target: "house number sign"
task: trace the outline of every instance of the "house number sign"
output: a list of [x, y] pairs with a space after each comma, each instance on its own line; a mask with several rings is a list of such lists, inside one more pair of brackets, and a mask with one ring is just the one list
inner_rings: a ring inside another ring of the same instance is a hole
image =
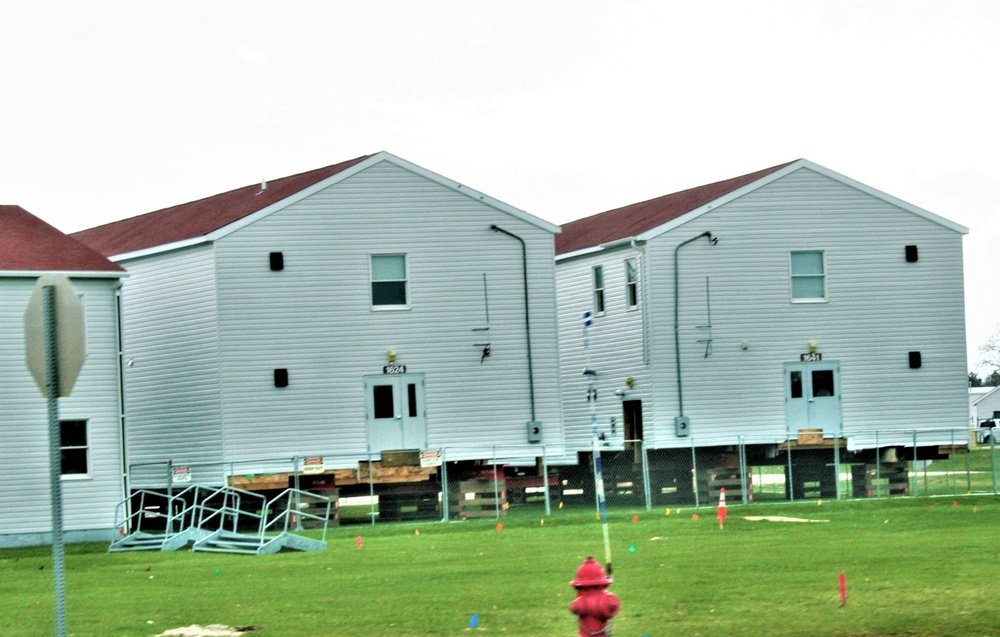
[[800, 355], [800, 362], [818, 362], [822, 361], [822, 353], [804, 353]]
[[383, 367], [383, 374], [405, 374], [407, 370], [406, 365], [388, 365]]

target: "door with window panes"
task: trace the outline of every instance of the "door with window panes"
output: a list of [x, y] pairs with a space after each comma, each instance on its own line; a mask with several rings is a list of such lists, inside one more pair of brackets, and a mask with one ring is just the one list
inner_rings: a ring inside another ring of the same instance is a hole
[[839, 364], [835, 362], [802, 362], [785, 364], [785, 398], [788, 429], [792, 436], [800, 429], [822, 429], [824, 436], [832, 436], [838, 433], [841, 427], [841, 408], [839, 374]]
[[378, 453], [384, 450], [409, 449], [424, 449], [426, 445], [426, 428], [424, 404], [424, 374], [387, 374], [365, 377], [366, 415], [366, 423], [368, 442], [371, 452]]

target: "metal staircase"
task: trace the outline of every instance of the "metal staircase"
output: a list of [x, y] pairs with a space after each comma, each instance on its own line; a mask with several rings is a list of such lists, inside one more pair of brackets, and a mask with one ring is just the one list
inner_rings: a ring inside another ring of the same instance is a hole
[[197, 512], [193, 503], [204, 501], [218, 489], [192, 486], [176, 494], [169, 494], [148, 490], [137, 490], [132, 497], [121, 502], [116, 506], [115, 525], [119, 535], [110, 545], [109, 552], [148, 550], [175, 550], [191, 544], [203, 534], [196, 522]]
[[[333, 503], [329, 498], [296, 489], [288, 489], [269, 501], [259, 494], [229, 487], [213, 488], [194, 485], [174, 495], [145, 490], [136, 491], [132, 497], [117, 506], [115, 527], [121, 536], [110, 545], [109, 552], [148, 550], [172, 551], [189, 546], [195, 551], [218, 552], [261, 555], [275, 553], [283, 549], [317, 551], [326, 549], [325, 539]], [[297, 534], [305, 524], [322, 529], [321, 540]], [[308, 511], [302, 508], [303, 499], [312, 505]]]

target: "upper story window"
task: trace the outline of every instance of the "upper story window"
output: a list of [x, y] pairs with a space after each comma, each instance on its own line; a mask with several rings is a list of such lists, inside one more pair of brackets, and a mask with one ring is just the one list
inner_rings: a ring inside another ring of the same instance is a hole
[[790, 255], [791, 297], [793, 302], [814, 302], [827, 300], [825, 273], [825, 256], [822, 250], [811, 250], [809, 251], [792, 251]]
[[397, 309], [408, 308], [408, 284], [407, 259], [405, 254], [372, 254], [371, 259], [371, 297], [373, 309]]
[[638, 273], [635, 259], [626, 259], [625, 264], [626, 302], [627, 309], [635, 309], [638, 305]]
[[594, 312], [596, 316], [605, 313], [605, 295], [603, 271], [603, 267], [599, 265], [593, 267]]
[[60, 427], [61, 473], [63, 477], [85, 477], [89, 475], [89, 453], [87, 420], [62, 420]]

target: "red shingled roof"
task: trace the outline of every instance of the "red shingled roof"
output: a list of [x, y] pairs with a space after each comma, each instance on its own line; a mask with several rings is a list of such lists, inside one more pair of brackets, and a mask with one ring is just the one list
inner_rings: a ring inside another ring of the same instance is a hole
[[195, 201], [171, 207], [74, 233], [72, 236], [107, 256], [118, 255], [194, 238], [202, 237], [258, 211], [367, 159], [367, 155], [336, 164], [268, 182], [266, 190], [261, 191], [261, 184], [255, 184]]
[[636, 236], [666, 223], [781, 169], [795, 162], [783, 164], [745, 175], [690, 189], [593, 215], [579, 220], [564, 224], [555, 239], [557, 255], [597, 246], [618, 240]]
[[125, 272], [122, 268], [81, 242], [67, 235], [16, 205], [0, 205], [0, 271], [35, 272]]

